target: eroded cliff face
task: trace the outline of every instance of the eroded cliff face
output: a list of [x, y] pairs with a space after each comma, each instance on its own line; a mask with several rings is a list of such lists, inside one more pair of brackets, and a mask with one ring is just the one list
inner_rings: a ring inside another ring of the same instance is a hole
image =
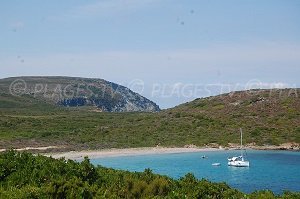
[[29, 95], [37, 99], [43, 100], [48, 103], [55, 104], [61, 106], [75, 107], [82, 106], [90, 106], [101, 111], [112, 112], [134, 112], [138, 111], [143, 112], [155, 112], [160, 111], [160, 107], [150, 100], [138, 94], [123, 86], [101, 79], [80, 78], [72, 77], [14, 77], [0, 80], [0, 91], [9, 94], [22, 96], [23, 95]]

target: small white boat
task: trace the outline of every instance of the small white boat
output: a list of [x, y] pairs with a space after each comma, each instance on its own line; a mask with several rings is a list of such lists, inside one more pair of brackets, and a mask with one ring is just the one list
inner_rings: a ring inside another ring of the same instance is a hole
[[208, 158], [208, 157], [204, 155], [203, 154], [202, 159], [204, 159]]
[[221, 163], [213, 163], [212, 166], [221, 166]]
[[240, 151], [241, 149], [241, 154], [240, 156], [228, 158], [228, 166], [241, 167], [248, 167], [250, 166], [250, 162], [245, 160], [243, 155], [243, 151], [242, 147], [243, 149], [242, 140], [242, 129], [240, 129], [241, 135], [241, 146]]

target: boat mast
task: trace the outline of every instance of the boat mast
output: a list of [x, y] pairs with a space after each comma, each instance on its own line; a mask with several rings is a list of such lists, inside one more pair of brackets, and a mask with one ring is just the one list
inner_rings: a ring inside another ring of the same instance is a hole
[[240, 139], [241, 146], [241, 150], [242, 148], [242, 128], [240, 128], [240, 133], [241, 139], [240, 137], [241, 141]]
[[240, 128], [241, 138], [241, 142], [240, 140], [241, 144], [240, 149], [241, 149], [241, 153], [242, 161], [244, 161], [243, 156], [242, 145], [242, 141], [243, 135], [242, 128]]

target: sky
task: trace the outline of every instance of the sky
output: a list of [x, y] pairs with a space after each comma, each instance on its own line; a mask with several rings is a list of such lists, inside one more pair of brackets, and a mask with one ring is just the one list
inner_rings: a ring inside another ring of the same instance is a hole
[[31, 0], [2, 0], [0, 4], [0, 78], [15, 76], [40, 75], [70, 76], [100, 78], [124, 85], [157, 103], [162, 108], [169, 108], [196, 98], [214, 95], [235, 90], [242, 90], [254, 88], [273, 88], [300, 87], [300, 0], [135, 0], [53, 0], [49, 1]]

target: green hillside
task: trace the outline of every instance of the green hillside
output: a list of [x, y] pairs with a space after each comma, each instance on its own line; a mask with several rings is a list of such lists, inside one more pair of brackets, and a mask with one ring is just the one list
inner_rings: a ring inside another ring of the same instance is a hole
[[116, 148], [163, 146], [183, 146], [193, 144], [199, 146], [215, 143], [226, 146], [230, 143], [239, 143], [239, 127], [243, 128], [245, 136], [244, 142], [249, 143], [276, 145], [289, 142], [300, 143], [300, 102], [299, 97], [300, 89], [284, 89], [282, 90], [257, 90], [236, 92], [197, 100], [169, 109], [154, 113], [137, 112], [127, 113], [96, 112], [92, 107], [58, 107], [28, 96], [17, 97], [6, 94], [1, 94], [0, 103], [0, 148], [8, 148], [13, 147], [18, 148], [28, 146], [43, 146], [54, 145], [67, 147], [63, 150], [77, 149]]
[[[230, 142], [237, 142], [238, 136], [237, 128], [243, 128], [245, 132], [245, 140], [249, 143], [254, 142], [260, 145], [265, 144], [271, 144], [276, 145], [285, 142], [295, 142], [300, 143], [300, 89], [275, 89], [271, 90], [255, 90], [235, 92], [231, 93], [203, 99], [197, 99], [192, 102], [178, 106], [171, 111], [181, 118], [187, 118], [191, 119], [191, 126], [195, 131], [208, 132], [206, 134], [210, 135], [209, 142], [213, 142], [220, 143], [219, 138], [223, 140], [223, 144]], [[215, 136], [214, 140], [210, 140], [213, 134]]]

